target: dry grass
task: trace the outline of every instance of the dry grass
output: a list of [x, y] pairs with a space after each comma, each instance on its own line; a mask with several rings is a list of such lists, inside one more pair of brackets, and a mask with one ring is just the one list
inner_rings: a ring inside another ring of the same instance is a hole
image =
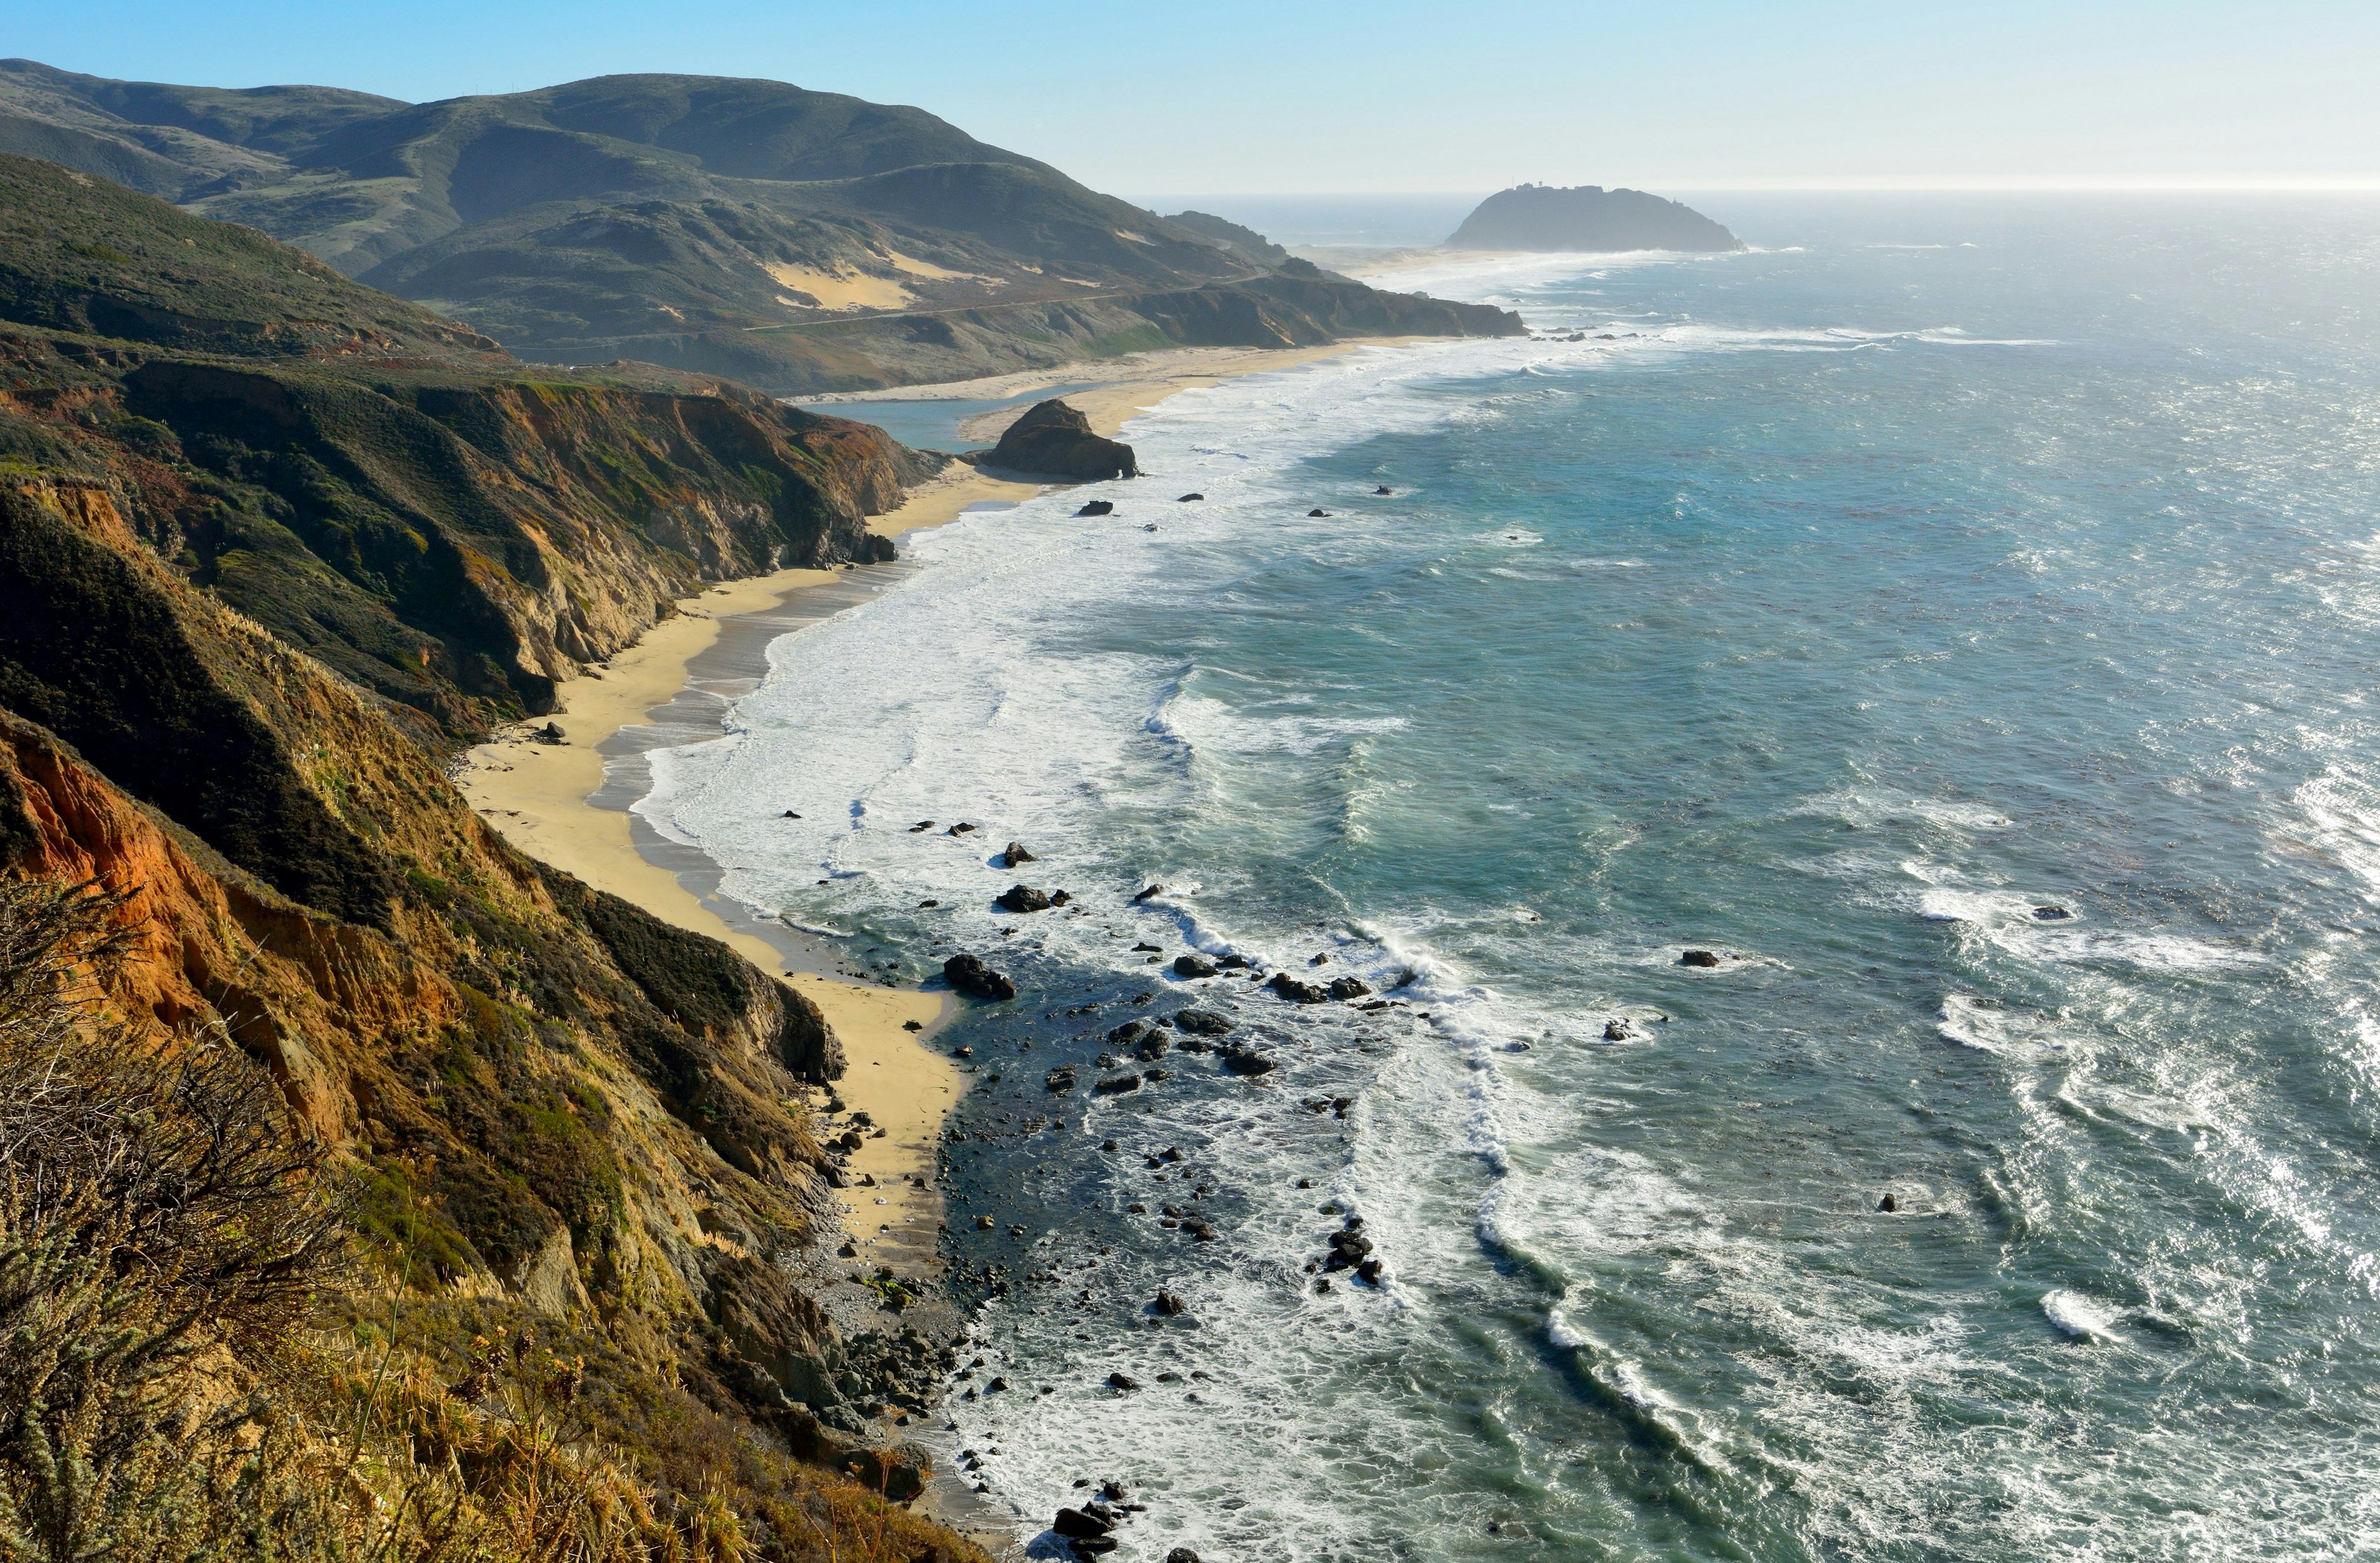
[[0, 1558], [8, 1563], [209, 1563], [217, 1558], [486, 1560], [490, 1563], [886, 1563], [981, 1557], [973, 1548], [848, 1481], [790, 1460], [761, 1429], [706, 1407], [675, 1382], [670, 1364], [629, 1358], [591, 1330], [536, 1319], [505, 1302], [419, 1291], [380, 1271], [346, 1220], [335, 1163], [293, 1131], [272, 1078], [221, 1035], [195, 1031], [164, 1054], [142, 1047], [104, 1017], [95, 977], [120, 951], [113, 915], [122, 898], [84, 887], [0, 883]]

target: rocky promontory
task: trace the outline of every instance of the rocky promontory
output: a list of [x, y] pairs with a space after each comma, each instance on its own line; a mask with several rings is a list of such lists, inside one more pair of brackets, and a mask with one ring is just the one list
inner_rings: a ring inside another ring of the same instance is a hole
[[1036, 404], [1008, 428], [993, 449], [975, 458], [980, 466], [1026, 474], [1087, 482], [1139, 476], [1133, 446], [1095, 434], [1087, 417], [1058, 398]]
[[1638, 190], [1591, 186], [1573, 188], [1526, 185], [1500, 192], [1482, 202], [1446, 242], [1447, 248], [1536, 251], [1615, 251], [1658, 249], [1706, 252], [1742, 250], [1745, 246], [1729, 229], [1681, 203]]

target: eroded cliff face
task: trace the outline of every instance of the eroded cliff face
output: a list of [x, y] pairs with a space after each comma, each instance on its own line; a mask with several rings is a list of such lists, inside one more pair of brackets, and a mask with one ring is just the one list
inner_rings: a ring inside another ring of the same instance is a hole
[[0, 342], [1, 410], [38, 426], [70, 471], [105, 488], [130, 527], [180, 574], [454, 740], [480, 737], [493, 721], [551, 709], [554, 685], [628, 645], [700, 583], [791, 565], [822, 568], [890, 557], [890, 546], [865, 526], [936, 466], [868, 426], [809, 416], [723, 383], [693, 393], [510, 378], [357, 381], [291, 369], [200, 361], [122, 348], [78, 361], [58, 342]]
[[[841, 1048], [815, 1005], [716, 942], [678, 929], [516, 853], [474, 817], [444, 775], [443, 756], [497, 719], [548, 708], [553, 682], [626, 644], [703, 578], [883, 556], [862, 523], [928, 466], [873, 429], [794, 413], [738, 386], [625, 364], [586, 374], [531, 368], [428, 312], [355, 286], [285, 248], [22, 159], [0, 164], [0, 875], [109, 892], [130, 951], [104, 973], [104, 1003], [160, 1048], [235, 1048], [272, 1073], [298, 1130], [334, 1148], [359, 1249], [383, 1265], [371, 1303], [410, 1375], [448, 1387], [490, 1336], [601, 1361], [610, 1438], [665, 1522], [724, 1503], [781, 1520], [826, 1493], [832, 1526], [801, 1509], [824, 1553], [849, 1555], [869, 1499], [832, 1474], [786, 1481], [789, 1455], [843, 1466], [857, 1372], [801, 1283], [815, 1234], [839, 1229], [802, 1091], [840, 1072]], [[879, 1511], [869, 1531], [900, 1557], [976, 1556], [945, 1531]], [[785, 1531], [761, 1556], [808, 1558]]]
[[[0, 842], [7, 873], [97, 885], [127, 894], [119, 917], [138, 939], [110, 987], [110, 1002], [169, 1047], [220, 1035], [270, 1068], [302, 1123], [351, 1154], [366, 1183], [362, 1216], [437, 1285], [507, 1292], [549, 1311], [584, 1310], [655, 1370], [701, 1377], [756, 1414], [793, 1399], [832, 1397], [832, 1333], [774, 1261], [806, 1242], [827, 1207], [822, 1157], [804, 1124], [797, 1084], [837, 1069], [840, 1050], [814, 1005], [730, 951], [517, 854], [470, 813], [434, 761], [352, 688], [152, 560], [101, 486], [47, 479], [0, 487], [0, 577], [22, 594], [1, 634], [0, 784]], [[160, 806], [224, 786], [249, 790], [240, 861]], [[158, 725], [195, 709], [223, 739], [195, 755]], [[105, 689], [60, 684], [103, 646], [126, 675]], [[88, 633], [63, 648], [23, 611], [44, 599]], [[167, 698], [143, 704], [140, 691], [172, 672]], [[94, 765], [84, 742], [104, 745], [117, 764]], [[282, 858], [293, 850], [317, 860], [301, 871]], [[325, 878], [322, 857], [349, 866]]]
[[477, 740], [496, 721], [551, 709], [554, 684], [625, 646], [700, 581], [797, 564], [820, 568], [890, 557], [864, 522], [939, 466], [868, 426], [803, 414], [732, 382], [625, 362], [579, 370], [523, 364], [455, 322], [341, 278], [304, 253], [47, 164], [0, 156], [0, 471], [75, 477], [103, 487], [132, 530], [177, 573], [390, 703], [425, 743]]

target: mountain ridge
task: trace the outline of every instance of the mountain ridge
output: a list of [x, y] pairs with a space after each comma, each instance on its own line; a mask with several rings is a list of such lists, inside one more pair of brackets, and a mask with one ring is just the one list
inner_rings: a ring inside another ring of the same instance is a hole
[[[1224, 242], [1082, 186], [1048, 164], [983, 142], [925, 111], [751, 79], [632, 74], [416, 105], [316, 86], [225, 90], [108, 80], [13, 59], [0, 62], [0, 150], [51, 159], [273, 235], [348, 274], [459, 319], [529, 357], [574, 365], [632, 357], [740, 379], [779, 394], [951, 379], [1162, 345], [1183, 309], [1142, 312], [1135, 301], [1203, 289], [1226, 294], [1273, 276], [1280, 260], [1266, 241]], [[1387, 332], [1509, 334], [1521, 327], [1507, 312], [1436, 306], [1409, 320], [1400, 294], [1337, 317], [1388, 321]], [[1234, 345], [1261, 345], [1335, 329], [1318, 319], [1284, 320], [1279, 295], [1249, 310], [1227, 303], [1187, 313], [1247, 325]], [[865, 321], [925, 321], [887, 331]]]

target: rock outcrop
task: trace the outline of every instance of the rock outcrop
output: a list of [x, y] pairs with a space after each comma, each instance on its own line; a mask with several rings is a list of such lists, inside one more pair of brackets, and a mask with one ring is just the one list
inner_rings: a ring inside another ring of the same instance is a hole
[[1137, 477], [1136, 458], [1131, 445], [1095, 434], [1087, 417], [1059, 398], [1038, 403], [1010, 425], [993, 449], [977, 457], [981, 466], [1029, 475], [1087, 482]]
[[1678, 202], [1634, 189], [1523, 186], [1487, 198], [1445, 243], [1451, 248], [1536, 251], [1620, 251], [1658, 249], [1702, 252], [1742, 250], [1745, 246], [1724, 226]]

